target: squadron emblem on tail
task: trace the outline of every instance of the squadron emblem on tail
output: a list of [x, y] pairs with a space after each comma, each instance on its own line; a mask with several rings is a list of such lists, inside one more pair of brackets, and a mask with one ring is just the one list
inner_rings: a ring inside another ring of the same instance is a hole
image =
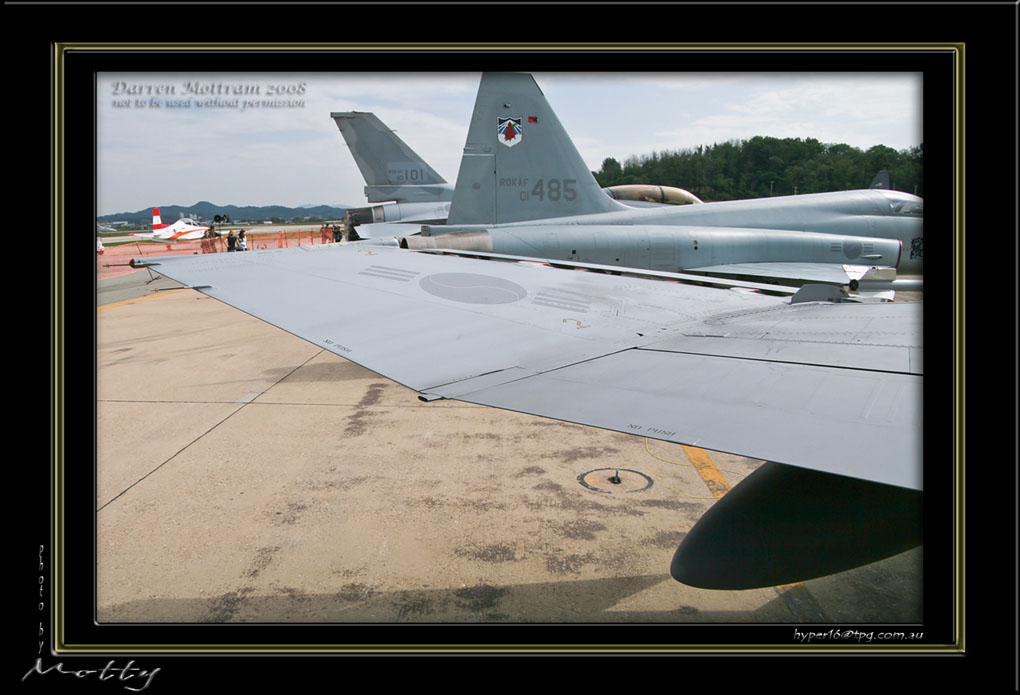
[[497, 117], [498, 124], [497, 129], [499, 142], [509, 147], [519, 144], [523, 138], [522, 117]]

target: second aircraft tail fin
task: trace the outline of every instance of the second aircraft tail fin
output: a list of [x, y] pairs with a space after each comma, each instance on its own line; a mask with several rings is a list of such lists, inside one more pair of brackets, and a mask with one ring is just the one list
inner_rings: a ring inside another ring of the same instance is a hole
[[450, 185], [373, 113], [365, 112], [335, 112], [330, 115], [335, 121], [366, 183], [365, 192], [369, 202], [396, 201], [449, 200]]
[[153, 232], [169, 226], [162, 223], [161, 220], [160, 212], [158, 207], [153, 207], [153, 215], [152, 222]]
[[880, 170], [875, 176], [869, 186], [872, 189], [891, 189], [891, 180], [889, 172], [885, 170]]
[[604, 193], [567, 134], [532, 76], [526, 73], [484, 73], [481, 79], [448, 219], [449, 224], [497, 224], [614, 211], [623, 207]]

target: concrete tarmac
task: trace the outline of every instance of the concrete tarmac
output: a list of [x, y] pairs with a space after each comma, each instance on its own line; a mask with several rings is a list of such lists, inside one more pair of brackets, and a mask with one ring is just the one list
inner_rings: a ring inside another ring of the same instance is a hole
[[[785, 587], [735, 591], [701, 590], [677, 583], [667, 573], [677, 543], [715, 499], [690, 460], [691, 451], [678, 445], [452, 401], [419, 402], [417, 393], [190, 289], [151, 293], [177, 284], [142, 271], [99, 283], [97, 318], [97, 614], [99, 622], [608, 623], [661, 622], [686, 623], [920, 622], [922, 618], [921, 548], [848, 572]], [[727, 483], [732, 487], [762, 462], [707, 451]], [[619, 470], [621, 485], [607, 482]]]

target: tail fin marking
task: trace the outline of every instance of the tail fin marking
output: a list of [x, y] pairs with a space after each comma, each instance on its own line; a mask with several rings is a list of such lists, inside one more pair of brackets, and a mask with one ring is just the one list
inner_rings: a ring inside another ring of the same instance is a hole
[[153, 216], [152, 225], [154, 231], [165, 228], [169, 225], [162, 224], [159, 209], [160, 208], [156, 207], [153, 210]]

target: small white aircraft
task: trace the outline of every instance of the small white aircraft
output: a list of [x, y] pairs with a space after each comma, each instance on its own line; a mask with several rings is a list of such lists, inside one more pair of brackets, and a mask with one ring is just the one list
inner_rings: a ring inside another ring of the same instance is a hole
[[159, 208], [153, 208], [153, 233], [133, 233], [132, 236], [136, 236], [170, 241], [187, 240], [203, 239], [210, 227], [201, 226], [193, 218], [182, 218], [171, 224], [162, 224]]

